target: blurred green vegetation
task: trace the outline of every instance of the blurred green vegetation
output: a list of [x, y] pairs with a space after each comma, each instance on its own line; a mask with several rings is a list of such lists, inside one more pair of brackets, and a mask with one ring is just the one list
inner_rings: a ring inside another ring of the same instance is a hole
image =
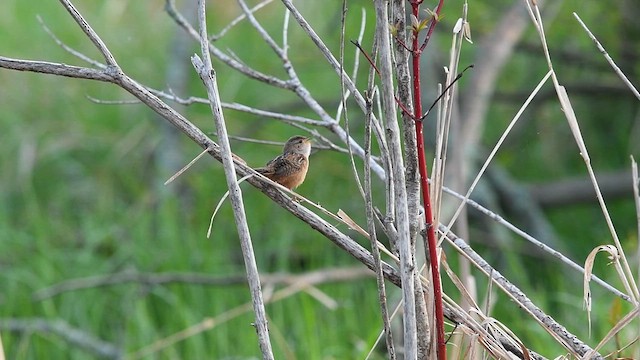
[[[154, 286], [132, 283], [67, 292], [45, 300], [33, 300], [35, 292], [67, 280], [126, 271], [153, 272], [194, 272], [219, 276], [242, 274], [244, 269], [231, 210], [225, 205], [215, 221], [211, 240], [205, 237], [211, 211], [226, 189], [222, 167], [207, 156], [167, 187], [161, 184], [201, 150], [141, 104], [111, 105], [93, 103], [88, 96], [102, 100], [131, 100], [130, 95], [110, 84], [1, 70], [0, 78], [0, 128], [3, 132], [0, 154], [0, 317], [58, 319], [132, 353], [203, 321], [251, 301], [247, 286], [208, 286], [185, 284]], [[363, 359], [382, 328], [374, 279], [317, 286], [339, 304], [333, 311], [305, 292], [267, 305], [275, 354], [278, 359]], [[107, 1], [76, 4], [112, 51], [125, 71], [142, 84], [159, 89], [176, 88], [179, 96], [204, 96], [205, 92], [190, 66], [189, 55], [199, 51], [199, 44], [187, 39], [163, 10], [163, 2]], [[577, 10], [614, 58], [625, 59], [629, 38], [618, 34], [627, 25], [622, 0], [607, 4], [569, 0], [555, 6], [546, 27], [552, 54], [572, 51], [584, 57], [584, 62], [556, 60], [559, 77], [569, 85], [621, 84], [570, 15]], [[298, 273], [327, 267], [354, 266], [355, 261], [249, 186], [242, 186], [260, 272]], [[582, 339], [588, 340], [586, 313], [582, 309], [581, 277], [545, 256], [533, 253], [513, 235], [506, 248], [481, 240], [487, 235], [478, 229], [474, 245], [495, 267], [529, 294], [533, 301]], [[535, 103], [499, 154], [498, 161], [516, 179], [523, 182], [558, 179], [587, 173], [556, 100], [551, 96]], [[0, 15], [0, 56], [86, 65], [57, 46], [38, 23], [36, 15], [67, 45], [99, 61], [100, 56], [58, 2], [42, 2], [37, 9], [27, 1], [7, 0]], [[639, 158], [638, 102], [629, 94], [582, 93], [568, 86], [595, 169], [605, 171], [629, 168], [629, 153]], [[163, 359], [250, 359], [260, 357], [250, 312], [145, 357]], [[364, 225], [364, 213], [347, 155], [323, 150], [312, 155], [312, 166], [300, 193], [333, 211], [341, 209]], [[541, 53], [518, 48], [501, 77], [483, 143], [492, 147], [525, 98], [510, 100], [509, 94], [527, 94], [547, 71]], [[612, 242], [598, 208], [591, 203], [546, 211], [569, 255], [580, 264], [596, 245]], [[292, 94], [243, 77], [215, 61], [223, 101], [243, 103], [253, 107], [314, 117]], [[340, 83], [310, 42], [293, 22], [290, 26], [289, 55], [302, 81], [327, 109], [335, 109], [339, 103]], [[92, 358], [92, 354], [48, 333], [1, 333], [4, 350], [10, 359]], [[285, 72], [268, 47], [245, 21], [215, 44], [261, 71], [284, 78]], [[494, 292], [493, 316], [511, 328], [531, 348], [550, 357], [564, 352], [547, 334], [503, 295]], [[229, 131], [233, 135], [280, 141], [300, 131], [285, 124], [229, 110], [225, 112]], [[297, 4], [334, 53], [339, 54], [341, 2], [308, 2]], [[631, 197], [609, 202], [612, 217], [630, 257], [636, 252], [635, 215]], [[472, 3], [469, 14], [475, 40], [487, 33], [511, 2]], [[593, 339], [600, 339], [611, 326], [609, 315], [618, 305], [609, 294], [594, 286]], [[461, 0], [446, 1], [445, 16], [429, 49], [446, 58], [451, 28], [461, 8]], [[374, 19], [369, 0], [348, 1], [347, 39], [357, 38], [362, 8], [367, 8], [366, 47], [370, 46]], [[235, 0], [209, 3], [209, 30], [216, 33], [241, 12]], [[260, 166], [279, 152], [280, 148], [235, 141], [232, 148], [251, 165]], [[275, 39], [281, 41], [282, 5], [276, 2], [257, 13]], [[207, 132], [214, 132], [208, 105], [176, 106], [184, 115]], [[362, 139], [362, 118], [358, 111], [349, 112], [353, 136]], [[640, 62], [625, 61], [621, 66], [637, 85]], [[601, 258], [596, 271], [619, 287], [614, 275]], [[183, 84], [169, 83], [170, 74], [178, 69], [186, 74]], [[464, 65], [471, 63], [475, 46], [466, 45]], [[531, 28], [522, 43], [539, 44]], [[478, 289], [484, 298], [486, 279], [478, 275]], [[352, 64], [354, 49], [348, 45], [345, 63]], [[368, 241], [338, 225], [367, 247]], [[449, 261], [456, 267], [457, 257], [447, 248]], [[445, 289], [455, 295], [454, 287], [445, 279]], [[357, 82], [364, 87], [365, 71], [361, 71]], [[397, 299], [396, 289], [389, 288], [391, 299]], [[428, 88], [436, 79], [422, 82]], [[175, 52], [179, 44], [186, 53]]]

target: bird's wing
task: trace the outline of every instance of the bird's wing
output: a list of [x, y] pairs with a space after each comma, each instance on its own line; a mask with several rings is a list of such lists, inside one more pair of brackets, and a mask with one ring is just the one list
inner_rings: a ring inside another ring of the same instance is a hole
[[305, 156], [301, 154], [291, 153], [286, 154], [282, 154], [268, 162], [265, 167], [256, 169], [255, 170], [267, 176], [277, 177], [287, 176], [301, 170], [306, 162]]

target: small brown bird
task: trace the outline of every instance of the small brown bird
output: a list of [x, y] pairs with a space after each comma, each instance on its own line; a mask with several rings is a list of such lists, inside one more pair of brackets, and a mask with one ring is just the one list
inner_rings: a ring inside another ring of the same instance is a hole
[[292, 136], [286, 143], [283, 149], [283, 153], [267, 163], [265, 167], [257, 168], [255, 170], [270, 179], [284, 186], [289, 189], [293, 189], [299, 186], [304, 180], [308, 169], [309, 161], [309, 157], [311, 149], [311, 139], [303, 136]]

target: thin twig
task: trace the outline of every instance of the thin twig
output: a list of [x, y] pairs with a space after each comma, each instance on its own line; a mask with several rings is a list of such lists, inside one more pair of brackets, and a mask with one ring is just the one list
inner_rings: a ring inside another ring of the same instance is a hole
[[523, 113], [539, 91], [551, 75], [551, 71], [549, 71], [538, 84], [534, 89], [518, 111], [502, 134], [500, 138], [495, 145], [476, 176], [465, 195], [464, 200], [457, 208], [450, 220], [446, 228], [450, 229], [455, 222], [462, 211], [466, 204], [466, 201], [470, 196], [487, 168], [502, 144]]
[[466, 67], [460, 72], [457, 75], [443, 90], [437, 98], [433, 101], [431, 107], [430, 105], [429, 109], [417, 120], [422, 121], [428, 116], [431, 111], [447, 93], [450, 88], [455, 85], [458, 80], [460, 80], [466, 71], [474, 67], [474, 65], [472, 64]]
[[576, 19], [587, 33], [589, 37], [595, 44], [597, 48], [602, 54], [609, 63], [613, 69], [616, 74], [620, 77], [623, 82], [632, 92], [637, 99], [640, 100], [640, 93], [626, 76], [623, 71], [619, 68], [611, 57], [594, 35], [578, 15], [575, 11], [573, 14]]
[[205, 154], [211, 149], [205, 149], [198, 155], [186, 165], [167, 180], [164, 183], [164, 185], [167, 185], [174, 181], [174, 180], [187, 170]]
[[[219, 32], [209, 37], [209, 41], [216, 41], [223, 37], [230, 30], [239, 23], [247, 17], [244, 13], [237, 17], [233, 20]], [[252, 7], [250, 10], [251, 13], [254, 13], [274, 1], [272, 0], [265, 0]]]
[[[351, 139], [347, 102], [350, 92], [345, 89], [345, 83], [344, 74], [347, 74], [344, 70], [345, 34], [346, 28], [347, 4], [346, 0], [343, 0], [342, 4], [341, 21], [340, 50], [340, 54], [339, 59], [341, 68], [340, 75], [340, 88], [342, 96], [338, 108], [336, 118], [339, 122], [341, 115], [344, 117], [344, 127], [347, 137]], [[356, 166], [354, 152], [350, 142], [348, 142], [347, 146], [351, 168], [357, 187], [363, 200], [365, 196], [364, 189]], [[361, 29], [360, 34], [363, 34], [364, 21], [361, 25]], [[352, 81], [356, 81], [354, 77]], [[354, 66], [355, 68], [357, 70], [357, 66]]]
[[[248, 77], [265, 83], [274, 86], [285, 89], [291, 89], [295, 84], [279, 79], [273, 76], [267, 75], [247, 66], [228, 55], [218, 48], [210, 44], [209, 51], [218, 59], [233, 69]], [[201, 39], [199, 33], [175, 7], [175, 0], [166, 0], [165, 5], [165, 10], [172, 19], [182, 28], [197, 41], [200, 43]]]
[[45, 31], [54, 41], [57, 44], [63, 49], [72, 55], [83, 61], [84, 61], [100, 69], [106, 69], [106, 66], [98, 61], [94, 60], [82, 53], [72, 48], [60, 40], [47, 26], [40, 15], [35, 16]]
[[285, 58], [285, 52], [283, 48], [278, 45], [275, 41], [268, 33], [264, 27], [262, 27], [253, 14], [253, 13], [244, 0], [237, 0], [240, 6], [251, 25], [256, 29], [261, 36], [264, 42], [271, 47], [274, 52], [281, 58]]
[[[497, 222], [529, 242], [543, 251], [557, 258], [566, 265], [584, 275], [585, 269], [570, 259], [560, 252], [552, 248], [541, 241], [535, 238], [508, 221], [498, 214], [495, 213], [479, 204], [475, 201], [464, 196], [452, 190], [447, 187], [443, 187], [443, 191], [449, 195], [459, 200], [464, 202], [469, 206], [475, 209], [484, 215]], [[630, 297], [598, 277], [594, 275], [592, 275], [591, 279], [615, 295], [628, 302], [632, 301]]]
[[92, 42], [98, 50], [103, 56], [107, 64], [108, 65], [114, 67], [119, 70], [120, 68], [116, 61], [114, 57], [106, 45], [84, 18], [71, 2], [67, 0], [60, 0], [61, 3], [87, 36]]
[[[210, 238], [213, 226], [214, 219], [222, 205], [228, 196], [229, 195], [229, 191], [227, 190], [220, 199], [217, 204], [212, 213], [206, 235], [207, 240], [208, 239]], [[253, 174], [248, 174], [237, 181], [239, 185], [240, 184], [245, 180], [255, 175]]]

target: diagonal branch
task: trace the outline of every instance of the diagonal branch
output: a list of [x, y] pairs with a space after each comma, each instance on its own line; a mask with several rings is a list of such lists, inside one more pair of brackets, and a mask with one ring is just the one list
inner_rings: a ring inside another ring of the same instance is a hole
[[[537, 321], [556, 339], [567, 349], [573, 353], [581, 356], [593, 350], [590, 347], [568, 331], [565, 327], [561, 325], [535, 305], [521, 290], [492, 267], [462, 239], [451, 233], [446, 226], [440, 225], [439, 230], [441, 233], [457, 251], [466, 256], [474, 265], [488, 276], [512, 299], [521, 307], [525, 310]], [[591, 359], [604, 359], [598, 353]]]
[[80, 13], [70, 1], [66, 0], [60, 0], [61, 3], [78, 24], [82, 30], [92, 42], [103, 56], [107, 64], [116, 68], [120, 68], [111, 52], [110, 51], [102, 40]]
[[[210, 43], [209, 48], [211, 54], [233, 69], [248, 77], [265, 83], [274, 86], [285, 89], [292, 89], [294, 84], [260, 72], [254, 69], [249, 67], [225, 53], [215, 46]], [[166, 0], [165, 6], [165, 10], [172, 19], [182, 28], [197, 41], [200, 42], [200, 36], [198, 32], [178, 11], [175, 6], [175, 0]]]

